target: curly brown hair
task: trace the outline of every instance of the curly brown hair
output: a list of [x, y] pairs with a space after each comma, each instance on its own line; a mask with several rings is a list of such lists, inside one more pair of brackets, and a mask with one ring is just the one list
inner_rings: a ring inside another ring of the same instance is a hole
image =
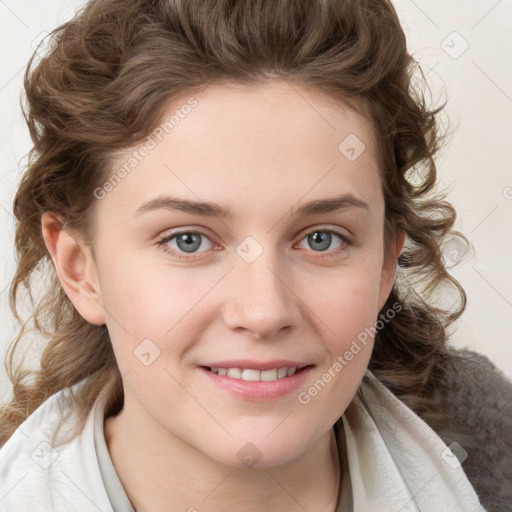
[[[92, 325], [80, 316], [61, 286], [41, 233], [41, 218], [44, 212], [52, 212], [89, 245], [94, 238], [92, 215], [96, 203], [93, 191], [107, 179], [112, 155], [149, 135], [158, 124], [163, 107], [179, 95], [190, 94], [222, 81], [256, 85], [278, 77], [290, 83], [319, 90], [370, 119], [375, 130], [385, 203], [385, 238], [388, 249], [398, 228], [406, 231], [407, 243], [399, 259], [399, 275], [383, 311], [399, 303], [399, 312], [377, 333], [369, 370], [400, 399], [431, 424], [442, 428], [445, 420], [438, 414], [434, 394], [435, 382], [442, 372], [449, 325], [463, 312], [467, 297], [458, 282], [449, 274], [441, 249], [447, 237], [460, 236], [453, 229], [456, 211], [436, 190], [435, 156], [446, 136], [441, 133], [438, 115], [446, 103], [434, 109], [428, 106], [421, 85], [428, 86], [420, 65], [408, 51], [397, 13], [389, 0], [187, 0], [93, 0], [70, 21], [51, 32], [53, 47], [42, 59], [35, 52], [25, 72], [26, 117], [33, 144], [28, 165], [14, 200], [18, 265], [10, 290], [10, 306], [22, 326], [10, 349], [5, 363], [13, 386], [13, 399], [0, 410], [0, 439], [2, 443], [48, 397], [83, 380], [88, 383], [74, 394], [75, 408], [83, 422], [99, 394], [107, 400], [106, 414], [116, 414], [123, 406], [122, 380], [105, 325]], [[22, 283], [32, 300], [34, 328], [46, 341], [38, 369], [29, 369], [15, 360], [15, 352], [29, 322], [19, 316], [17, 306]], [[446, 308], [434, 300], [438, 290], [452, 285], [460, 297], [455, 308]], [[35, 301], [31, 289], [38, 272], [49, 279], [43, 295]], [[341, 418], [334, 426], [340, 448], [344, 454]], [[413, 80], [418, 69], [424, 80]]]

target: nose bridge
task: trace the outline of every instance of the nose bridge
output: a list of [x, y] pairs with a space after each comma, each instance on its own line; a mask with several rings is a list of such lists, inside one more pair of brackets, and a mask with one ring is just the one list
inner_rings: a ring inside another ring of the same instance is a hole
[[290, 275], [284, 261], [275, 248], [269, 246], [265, 248], [253, 239], [245, 239], [236, 249], [238, 255], [231, 277], [233, 281], [233, 290], [231, 302], [225, 313], [225, 320], [228, 326], [233, 329], [247, 329], [261, 338], [270, 336], [278, 332], [282, 328], [295, 325], [299, 317], [297, 299], [290, 289]]

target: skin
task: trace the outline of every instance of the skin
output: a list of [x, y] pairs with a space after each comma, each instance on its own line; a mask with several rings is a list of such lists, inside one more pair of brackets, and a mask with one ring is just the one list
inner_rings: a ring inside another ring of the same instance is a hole
[[[211, 384], [196, 366], [221, 359], [249, 358], [264, 361], [280, 358], [305, 360], [316, 366], [298, 391], [304, 391], [324, 375], [364, 329], [373, 326], [392, 288], [397, 259], [404, 242], [402, 233], [392, 241], [392, 259], [384, 258], [384, 202], [371, 127], [363, 117], [317, 92], [276, 81], [259, 86], [215, 85], [194, 96], [199, 104], [116, 186], [97, 203], [95, 213], [96, 236], [92, 248], [83, 244], [77, 234], [68, 232], [48, 213], [42, 217], [43, 235], [64, 289], [81, 315], [92, 324], [107, 324], [123, 381], [126, 404], [120, 414], [105, 421], [105, 438], [115, 467], [133, 506], [142, 511], [185, 510], [259, 510], [334, 512], [339, 473], [332, 428], [352, 400], [366, 370], [373, 346], [373, 339], [306, 405], [299, 403], [296, 392], [279, 399], [258, 402], [237, 397]], [[169, 194], [192, 200], [214, 201], [235, 210], [236, 219], [224, 219], [162, 209], [135, 215], [137, 208], [154, 197]], [[350, 206], [340, 211], [299, 217], [295, 212], [299, 205], [314, 199], [329, 198], [348, 193], [367, 203], [368, 208]], [[157, 242], [173, 230], [196, 230], [205, 235], [199, 248], [191, 254], [183, 251], [176, 238], [166, 243], [169, 253]], [[367, 147], [355, 161], [348, 160], [337, 147], [350, 134], [355, 134]], [[149, 339], [161, 352], [147, 367], [133, 353], [143, 339]], [[320, 231], [334, 229], [348, 238], [349, 244], [333, 233], [326, 250], [305, 235], [310, 228]], [[235, 250], [250, 235], [263, 252], [249, 264]], [[262, 456], [251, 468], [243, 464], [236, 454], [250, 441]], [[163, 118], [167, 119], [185, 100], [166, 107]], [[117, 158], [113, 170], [123, 166], [130, 152]], [[177, 252], [190, 258], [178, 259]]]

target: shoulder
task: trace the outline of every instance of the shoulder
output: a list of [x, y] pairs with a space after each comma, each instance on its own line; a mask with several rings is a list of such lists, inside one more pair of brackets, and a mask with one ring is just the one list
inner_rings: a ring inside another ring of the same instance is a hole
[[512, 500], [512, 383], [486, 356], [467, 349], [456, 349], [449, 347], [443, 359], [443, 376], [435, 386], [435, 400], [449, 419], [446, 429], [436, 431], [447, 445], [456, 442], [464, 449], [466, 458], [462, 464], [464, 470], [488, 512], [507, 510]]
[[92, 503], [101, 510], [113, 511], [102, 483], [94, 445], [93, 410], [88, 418], [84, 428], [77, 436], [67, 440], [66, 435], [72, 430], [74, 419], [72, 413], [66, 421], [62, 421], [65, 390], [52, 396], [30, 415], [0, 449], [0, 509], [6, 512], [24, 510], [44, 510], [48, 512], [67, 511], [73, 509], [88, 510]]

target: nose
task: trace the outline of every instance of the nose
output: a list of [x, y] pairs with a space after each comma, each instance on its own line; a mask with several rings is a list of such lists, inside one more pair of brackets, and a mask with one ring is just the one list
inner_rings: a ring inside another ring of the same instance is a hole
[[231, 278], [230, 300], [226, 301], [224, 311], [224, 321], [230, 329], [241, 332], [247, 331], [257, 338], [266, 339], [274, 337], [282, 330], [290, 329], [297, 326], [301, 317], [299, 291], [295, 287], [289, 271], [285, 271], [283, 262], [274, 255], [267, 256], [266, 250], [257, 260], [251, 263], [239, 261], [231, 272]]

